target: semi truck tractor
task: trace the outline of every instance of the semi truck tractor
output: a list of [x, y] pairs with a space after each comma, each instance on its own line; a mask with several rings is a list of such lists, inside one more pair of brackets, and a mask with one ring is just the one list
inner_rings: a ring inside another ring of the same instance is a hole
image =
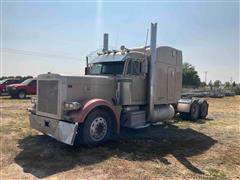
[[206, 118], [208, 111], [208, 104], [205, 100], [199, 99], [181, 99], [182, 81], [182, 51], [171, 47], [163, 46], [156, 47], [157, 27], [157, 23], [151, 25], [151, 38], [150, 46], [139, 48], [128, 48], [121, 46], [120, 50], [108, 50], [108, 34], [104, 34], [103, 50], [97, 54], [95, 58], [88, 62], [83, 76], [66, 76], [50, 73], [42, 74], [37, 77], [37, 97], [32, 99], [33, 106], [28, 109], [31, 127], [68, 145], [77, 145], [96, 146], [106, 141], [114, 135], [121, 133], [123, 127], [136, 129], [145, 128], [173, 118], [177, 112], [183, 117], [194, 120], [201, 118]]

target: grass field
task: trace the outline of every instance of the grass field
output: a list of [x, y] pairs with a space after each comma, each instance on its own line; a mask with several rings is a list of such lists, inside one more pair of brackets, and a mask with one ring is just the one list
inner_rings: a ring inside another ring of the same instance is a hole
[[208, 119], [197, 122], [181, 121], [175, 119], [168, 123], [163, 125], [150, 127], [143, 130], [124, 130], [118, 139], [115, 139], [99, 147], [90, 149], [82, 147], [78, 149], [74, 149], [42, 134], [30, 128], [26, 108], [30, 106], [30, 100], [13, 100], [6, 97], [1, 97], [0, 101], [1, 115], [1, 122], [0, 135], [1, 145], [0, 150], [1, 154], [0, 179], [33, 179], [38, 178], [61, 179], [166, 179], [240, 179], [240, 107], [240, 96], [234, 97], [227, 97], [220, 99], [208, 99], [210, 106]]

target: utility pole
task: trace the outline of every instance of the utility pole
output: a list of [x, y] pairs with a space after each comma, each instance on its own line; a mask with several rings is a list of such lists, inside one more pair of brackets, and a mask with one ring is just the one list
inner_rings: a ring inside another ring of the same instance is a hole
[[203, 72], [205, 73], [205, 82], [207, 85], [207, 75], [208, 71]]

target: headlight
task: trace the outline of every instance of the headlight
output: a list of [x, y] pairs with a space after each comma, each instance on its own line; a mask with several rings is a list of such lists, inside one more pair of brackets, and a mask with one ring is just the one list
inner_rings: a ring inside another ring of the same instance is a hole
[[32, 105], [33, 104], [37, 104], [37, 98], [36, 97], [32, 97], [31, 100]]
[[64, 105], [64, 109], [67, 110], [76, 110], [80, 108], [81, 106], [81, 104], [77, 102], [65, 102]]

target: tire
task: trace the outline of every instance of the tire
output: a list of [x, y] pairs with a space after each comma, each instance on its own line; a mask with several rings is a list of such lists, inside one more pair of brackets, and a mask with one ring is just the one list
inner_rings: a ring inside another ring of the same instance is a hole
[[[92, 111], [87, 117], [84, 124], [83, 125], [82, 130], [82, 134], [80, 133], [77, 134], [78, 136], [81, 135], [83, 144], [88, 147], [93, 147], [101, 144], [109, 139], [111, 132], [112, 128], [111, 117], [106, 111], [99, 109]], [[77, 138], [78, 140], [79, 141], [79, 138]], [[79, 142], [75, 142], [78, 143], [80, 143]]]
[[208, 114], [208, 106], [209, 106], [206, 100], [202, 99], [201, 98], [198, 102], [199, 106], [200, 106], [200, 110], [199, 117], [201, 119], [206, 119], [206, 118]]
[[191, 105], [190, 110], [190, 112], [188, 114], [188, 119], [193, 121], [197, 121], [199, 118], [200, 111], [200, 107], [197, 100], [194, 100]]
[[17, 95], [15, 94], [10, 94], [10, 95], [12, 99], [16, 99], [17, 97]]
[[20, 99], [25, 99], [26, 97], [26, 92], [24, 91], [19, 91], [18, 96], [16, 96]]
[[180, 118], [184, 120], [188, 119], [187, 120], [190, 118], [189, 117], [188, 115], [189, 113], [180, 112], [179, 115], [180, 113]]

